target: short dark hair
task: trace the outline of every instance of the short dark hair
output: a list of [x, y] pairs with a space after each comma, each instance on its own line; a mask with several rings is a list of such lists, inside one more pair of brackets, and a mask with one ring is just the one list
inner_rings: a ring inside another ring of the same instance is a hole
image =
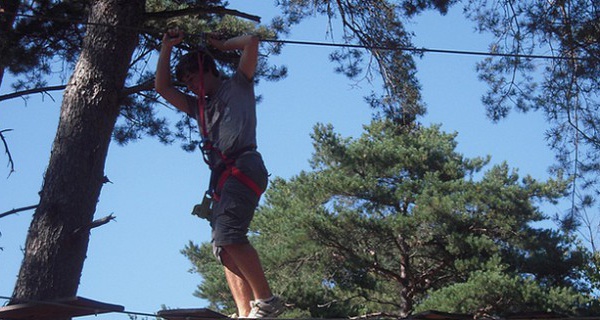
[[199, 56], [201, 58], [204, 73], [212, 72], [214, 76], [218, 77], [219, 75], [215, 62], [211, 55], [203, 50], [193, 52], [189, 52], [182, 56], [176, 66], [175, 71], [175, 76], [178, 81], [182, 82], [184, 77], [191, 73], [199, 72]]

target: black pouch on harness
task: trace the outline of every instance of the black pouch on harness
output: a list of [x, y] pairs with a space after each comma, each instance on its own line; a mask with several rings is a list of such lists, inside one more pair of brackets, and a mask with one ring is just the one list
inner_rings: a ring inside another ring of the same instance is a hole
[[215, 169], [211, 170], [210, 180], [209, 185], [208, 191], [205, 192], [202, 202], [199, 204], [195, 205], [192, 211], [192, 214], [204, 219], [210, 220], [210, 216], [212, 213], [212, 207], [214, 199], [213, 195], [214, 189], [215, 190], [218, 178], [224, 167], [224, 165], [219, 165], [219, 168], [215, 170]]
[[209, 193], [210, 192], [206, 192], [201, 203], [194, 206], [192, 213], [192, 214], [204, 219], [208, 220], [212, 213], [212, 204], [213, 200]]

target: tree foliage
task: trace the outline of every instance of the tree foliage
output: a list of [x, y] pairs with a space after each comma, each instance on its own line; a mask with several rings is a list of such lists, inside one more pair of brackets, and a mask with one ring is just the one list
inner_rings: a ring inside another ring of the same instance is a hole
[[[402, 318], [424, 308], [440, 309], [435, 305], [443, 299], [442, 309], [450, 311], [501, 315], [511, 311], [552, 310], [573, 314], [585, 305], [590, 288], [582, 275], [589, 253], [559, 231], [531, 226], [547, 219], [537, 206], [544, 200], [553, 200], [563, 195], [568, 182], [561, 179], [540, 182], [528, 176], [522, 178], [505, 164], [496, 165], [484, 172], [489, 158], [467, 159], [455, 151], [455, 135], [441, 132], [436, 125], [428, 128], [399, 126], [390, 120], [373, 121], [358, 139], [342, 138], [329, 125], [317, 125], [313, 135], [315, 151], [312, 160], [313, 171], [301, 173], [287, 181], [278, 178], [269, 190], [252, 226], [254, 243], [260, 251], [268, 276], [277, 292], [283, 294], [292, 306], [292, 314], [316, 317], [343, 317], [381, 313]], [[224, 284], [212, 282], [215, 265], [210, 263], [208, 243], [200, 247], [190, 244], [184, 252], [193, 262], [204, 280], [197, 294], [219, 307], [231, 308], [219, 293]]]
[[[175, 125], [175, 132], [155, 110], [161, 104], [152, 88], [153, 80], [146, 70], [151, 55], [157, 50], [162, 34], [174, 21], [190, 35], [179, 50], [198, 49], [202, 32], [224, 29], [232, 33], [245, 32], [267, 33], [274, 36], [277, 31], [269, 27], [256, 28], [253, 24], [232, 17], [259, 19], [250, 15], [225, 8], [221, 1], [183, 2], [96, 0], [92, 1], [37, 1], [33, 2], [9, 1], [1, 3], [0, 11], [1, 21], [0, 68], [19, 76], [13, 86], [17, 90], [26, 90], [9, 95], [13, 97], [32, 92], [44, 92], [47, 78], [55, 74], [57, 65], [61, 66], [65, 76], [70, 73], [68, 84], [52, 87], [65, 89], [58, 127], [40, 195], [40, 202], [33, 216], [25, 246], [23, 261], [10, 304], [37, 300], [41, 301], [75, 296], [87, 250], [90, 230], [96, 226], [93, 217], [102, 185], [106, 180], [104, 166], [111, 137], [124, 144], [145, 134], [158, 137], [163, 143], [179, 137], [189, 144], [194, 142], [182, 132], [194, 129], [187, 119]], [[285, 75], [285, 69], [269, 66], [264, 60], [258, 70], [257, 79], [277, 79]], [[225, 70], [232, 70], [237, 62], [237, 55], [214, 52], [215, 58]], [[275, 52], [266, 47], [263, 53]]]
[[563, 228], [574, 231], [581, 223], [594, 227], [586, 210], [593, 208], [598, 191], [600, 137], [598, 129], [600, 125], [598, 92], [600, 87], [600, 4], [592, 0], [544, 1], [540, 0], [518, 1], [507, 0], [497, 1], [469, 0], [465, 8], [467, 15], [477, 22], [479, 30], [491, 33], [495, 40], [490, 46], [492, 51], [497, 52], [526, 55], [533, 54], [553, 55], [556, 59], [535, 59], [519, 57], [488, 58], [479, 64], [478, 69], [482, 80], [489, 84], [489, 89], [483, 100], [490, 118], [495, 121], [507, 117], [512, 109], [523, 112], [536, 111], [543, 113], [549, 125], [546, 135], [550, 146], [556, 151], [557, 169], [566, 170], [576, 179], [573, 198], [573, 208], [563, 219]]
[[[270, 40], [288, 33], [290, 28], [313, 15], [325, 15], [333, 21], [341, 22], [342, 41], [365, 46], [368, 50], [342, 49], [331, 54], [331, 60], [337, 64], [336, 70], [357, 81], [370, 80], [380, 75], [384, 90], [375, 90], [366, 98], [379, 117], [386, 117], [407, 124], [426, 111], [421, 100], [413, 57], [408, 53], [397, 50], [382, 50], [377, 48], [399, 48], [411, 45], [411, 35], [404, 26], [404, 20], [426, 10], [435, 9], [444, 14], [456, 0], [427, 1], [415, 0], [393, 1], [278, 1], [282, 14], [268, 24], [254, 25], [258, 17], [225, 8], [223, 1], [179, 1], [147, 0], [143, 25], [119, 31], [124, 32], [136, 32], [141, 35], [140, 42], [132, 60], [126, 95], [122, 101], [121, 115], [112, 137], [122, 145], [149, 135], [165, 143], [180, 141], [185, 150], [193, 150], [197, 142], [194, 125], [184, 116], [174, 124], [170, 124], [155, 107], [163, 103], [152, 90], [152, 74], [147, 68], [151, 54], [158, 48], [162, 32], [169, 27], [177, 26], [189, 34], [186, 41], [179, 49], [186, 50], [202, 45], [202, 32], [217, 31], [230, 35], [254, 32]], [[59, 74], [66, 79], [79, 52], [86, 28], [88, 10], [86, 1], [39, 1], [32, 4], [11, 0], [2, 5], [4, 11], [0, 15], [0, 26], [7, 32], [0, 35], [5, 41], [0, 42], [0, 70], [6, 70], [23, 77], [11, 85], [18, 91], [1, 99], [40, 92], [47, 95], [51, 90], [63, 90], [65, 85], [47, 87], [48, 76]], [[286, 67], [270, 65], [267, 59], [261, 59], [256, 79], [276, 80], [286, 76]], [[236, 54], [213, 53], [224, 70], [235, 66]], [[282, 43], [263, 43], [261, 53], [265, 56], [280, 53]], [[58, 61], [61, 70], [52, 69]], [[331, 35], [338, 31], [332, 24]]]
[[[69, 87], [60, 128], [90, 128], [106, 134], [98, 137], [85, 130], [58, 133], [53, 154], [59, 159], [51, 162], [42, 192], [45, 201], [35, 213], [36, 227], [61, 240], [53, 249], [83, 261], [88, 238], [60, 224], [73, 221], [80, 229], [93, 216], [105, 154], [84, 147], [108, 144], [108, 135], [123, 144], [149, 134], [168, 144], [179, 139], [188, 151], [196, 146], [194, 126], [185, 115], [173, 126], [156, 111], [161, 102], [152, 90], [152, 75], [146, 70], [151, 55], [158, 48], [162, 31], [175, 25], [189, 33], [180, 50], [196, 49], [202, 42], [202, 32], [221, 30], [229, 36], [252, 31], [273, 39], [310, 15], [322, 14], [341, 23], [344, 40], [365, 46], [369, 50], [342, 49], [330, 55], [337, 71], [357, 80], [381, 75], [383, 93], [375, 92], [365, 100], [376, 110], [376, 117], [359, 139], [342, 138], [326, 125], [317, 126], [314, 133], [315, 149], [312, 172], [303, 172], [288, 181], [277, 178], [255, 220], [252, 240], [263, 254], [263, 262], [274, 289], [285, 295], [292, 306], [289, 316], [340, 317], [378, 312], [401, 317], [437, 304], [451, 311], [495, 314], [536, 308], [572, 314], [589, 307], [587, 295], [597, 282], [598, 256], [592, 256], [567, 234], [531, 225], [546, 218], [537, 206], [540, 200], [554, 200], [565, 194], [567, 183], [561, 179], [542, 182], [520, 175], [503, 163], [483, 172], [488, 158], [466, 159], [455, 151], [454, 135], [440, 132], [438, 127], [421, 128], [414, 119], [424, 113], [413, 58], [404, 51], [377, 49], [410, 46], [411, 37], [403, 21], [429, 8], [445, 13], [455, 0], [352, 1], [279, 1], [284, 16], [257, 28], [250, 21], [256, 17], [226, 9], [223, 1], [146, 1], [133, 26], [108, 15], [97, 15], [105, 1], [3, 1], [0, 16], [0, 80], [5, 70], [22, 77], [11, 85], [17, 90], [44, 92], [48, 77], [57, 73], [64, 79], [75, 69], [74, 62], [87, 63], [79, 55], [87, 49], [106, 49], [87, 38], [86, 32], [102, 27], [140, 36], [131, 61], [119, 60], [114, 65], [129, 64], [127, 81], [122, 72], [107, 71], [97, 80], [100, 57], [92, 55], [89, 71], [77, 74], [84, 84], [96, 83], [108, 93], [105, 115], [93, 102], [84, 102], [75, 82]], [[578, 174], [597, 173], [598, 7], [593, 1], [491, 1], [470, 0], [465, 11], [484, 29], [498, 37], [492, 50], [526, 54], [546, 50], [567, 59], [548, 60], [540, 80], [531, 73], [539, 66], [531, 59], [511, 57], [489, 59], [480, 64], [481, 78], [490, 84], [490, 93], [483, 99], [493, 119], [500, 120], [514, 107], [522, 111], [543, 110], [554, 128], [549, 135], [563, 165], [572, 165], [572, 147], [584, 143], [591, 152], [575, 160]], [[204, 280], [197, 293], [221, 311], [233, 308], [221, 271], [211, 254], [210, 245], [190, 243], [184, 251]], [[79, 270], [59, 270], [47, 279], [67, 279], [64, 291], [52, 293], [51, 280], [42, 293], [27, 291], [41, 283], [36, 263], [22, 269], [31, 283], [18, 286], [17, 299], [43, 298], [76, 290]], [[59, 182], [61, 155], [72, 157], [71, 150], [93, 163], [94, 186], [82, 184], [76, 191], [89, 195], [84, 202], [67, 192], [80, 183], [74, 169]], [[286, 70], [261, 60], [256, 80], [284, 78]], [[235, 68], [238, 55], [212, 52], [225, 71]], [[260, 51], [265, 55], [279, 53], [281, 45], [264, 44]], [[92, 118], [106, 120], [92, 126], [78, 121]], [[76, 255], [61, 244], [71, 241], [77, 244]], [[593, 205], [592, 197], [582, 197], [582, 207]], [[54, 233], [43, 225], [48, 221], [59, 231]], [[39, 253], [54, 253], [40, 245]], [[61, 70], [54, 70], [58, 56]], [[498, 290], [486, 290], [491, 282]]]
[[[172, 27], [180, 28], [187, 33], [186, 41], [176, 50], [175, 59], [188, 50], [205, 46], [203, 33], [221, 31], [226, 37], [251, 32], [266, 38], [276, 39], [279, 34], [288, 30], [277, 19], [269, 24], [255, 25], [261, 18], [224, 7], [223, 1], [173, 1], [151, 0], [146, 2], [146, 12], [142, 14], [144, 19], [141, 25], [133, 27], [111, 26], [120, 32], [140, 34], [140, 39], [130, 66], [129, 75], [118, 122], [112, 137], [120, 144], [126, 144], [149, 135], [164, 143], [182, 142], [183, 149], [192, 151], [197, 143], [194, 124], [183, 114], [177, 123], [169, 123], [159, 110], [164, 104], [153, 90], [153, 73], [148, 67], [150, 60], [159, 48], [163, 32]], [[1, 99], [12, 98], [40, 92], [47, 94], [52, 90], [63, 90], [65, 85], [48, 87], [48, 78], [57, 76], [65, 82], [79, 56], [86, 30], [91, 26], [87, 19], [89, 8], [89, 1], [47, 1], [31, 2], [10, 1], [2, 5], [3, 11], [0, 15], [0, 24], [7, 32], [1, 33], [0, 54], [0, 68], [18, 77], [11, 85], [16, 92]], [[286, 67], [269, 64], [267, 59], [261, 59], [256, 76], [257, 82], [263, 79], [274, 81], [284, 78], [287, 72]], [[210, 50], [225, 72], [234, 70], [238, 57], [237, 53], [225, 53]], [[281, 46], [264, 44], [260, 53], [266, 57], [280, 52]]]
[[589, 304], [589, 299], [569, 287], [544, 287], [532, 279], [524, 278], [510, 273], [503, 269], [500, 261], [491, 261], [488, 269], [477, 270], [472, 272], [466, 281], [458, 283], [430, 292], [427, 299], [422, 304], [418, 306], [417, 311], [433, 310], [476, 314], [477, 316], [508, 315], [513, 313], [532, 312], [554, 312], [560, 314], [580, 314], [580, 308]]
[[[2, 12], [0, 16], [0, 27], [3, 31], [0, 36], [0, 69], [8, 71], [16, 75], [22, 75], [26, 78], [11, 85], [17, 90], [30, 89], [36, 87], [42, 87], [46, 85], [44, 77], [52, 71], [52, 64], [56, 62], [56, 57], [60, 57], [67, 64], [73, 64], [80, 52], [85, 30], [80, 24], [73, 23], [73, 21], [81, 21], [86, 18], [89, 8], [84, 1], [66, 1], [62, 2], [46, 1], [37, 1], [33, 2], [9, 0], [2, 4]], [[44, 17], [51, 17], [51, 20], [31, 18], [31, 16]], [[0, 76], [0, 85], [3, 80]]]
[[[364, 46], [367, 50], [348, 48], [337, 50], [330, 55], [330, 60], [337, 63], [336, 71], [356, 80], [380, 78], [383, 85], [383, 92], [374, 91], [366, 99], [378, 116], [387, 118], [407, 124], [413, 122], [417, 116], [425, 114], [425, 108], [421, 101], [420, 86], [415, 73], [416, 67], [411, 54], [400, 50], [384, 50], [380, 48], [395, 48], [410, 47], [412, 35], [406, 28], [404, 22], [408, 19], [426, 10], [436, 10], [444, 14], [456, 0], [442, 0], [430, 1], [414, 0], [392, 1], [360, 1], [354, 0], [328, 1], [286, 0], [278, 2], [283, 12], [284, 21], [290, 25], [298, 23], [306, 18], [317, 14], [327, 16], [331, 21], [340, 22], [343, 41]], [[333, 36], [337, 30], [333, 28], [329, 31]]]
[[[226, 9], [222, 1], [141, 1], [133, 12], [136, 20], [124, 21], [118, 2], [106, 0], [86, 1], [48, 1], [24, 2], [15, 0], [3, 2], [0, 14], [2, 33], [0, 69], [8, 71], [19, 77], [12, 85], [17, 92], [0, 98], [5, 99], [36, 92], [65, 89], [67, 99], [63, 100], [59, 130], [53, 147], [54, 151], [44, 181], [42, 201], [36, 210], [30, 231], [40, 230], [29, 234], [25, 258], [12, 303], [32, 298], [45, 299], [75, 292], [88, 241], [85, 231], [78, 232], [77, 249], [70, 253], [74, 264], [61, 269], [61, 264], [51, 264], [44, 275], [38, 266], [63, 256], [68, 250], [73, 230], [84, 230], [91, 221], [101, 186], [108, 132], [119, 143], [123, 144], [146, 135], [153, 136], [167, 144], [178, 138], [184, 141], [184, 149], [191, 150], [196, 145], [194, 127], [185, 116], [171, 128], [155, 108], [160, 106], [161, 102], [152, 90], [152, 77], [146, 68], [152, 54], [158, 47], [163, 30], [175, 26], [183, 29], [189, 35], [179, 49], [188, 50], [197, 48], [202, 42], [202, 33], [209, 31], [221, 31], [230, 36], [247, 32], [255, 32], [272, 39], [293, 25], [292, 20], [275, 19], [271, 25], [257, 27], [243, 19], [256, 21], [256, 17]], [[381, 53], [373, 51], [386, 74], [386, 88], [390, 93], [391, 100], [413, 105], [418, 95], [412, 62], [407, 55]], [[385, 28], [379, 24], [389, 22], [388, 26], [400, 26], [395, 5], [383, 1], [378, 5], [384, 15], [372, 14], [362, 22], [355, 20], [353, 6], [360, 5], [362, 9], [370, 9], [359, 2], [335, 2], [344, 18], [348, 39], [353, 39], [353, 31], [363, 38], [376, 31], [385, 36]], [[106, 63], [118, 35], [126, 35], [127, 42], [137, 37], [137, 44], [133, 50], [133, 56], [118, 55], [120, 60]], [[255, 79], [275, 80], [285, 76], [285, 69], [269, 65], [262, 59]], [[76, 161], [81, 155], [87, 159], [79, 162], [94, 182], [87, 185], [75, 169], [61, 179], [67, 160]], [[237, 53], [212, 52], [223, 70], [233, 70], [237, 62]], [[353, 52], [332, 58], [342, 63], [341, 71], [352, 77], [357, 65], [351, 63], [349, 69], [343, 64], [361, 56]], [[46, 88], [48, 79], [58, 73], [63, 82], [69, 77], [74, 81]], [[265, 55], [279, 52], [281, 45], [264, 45], [261, 51]], [[75, 185], [89, 197], [77, 199], [72, 192]], [[129, 65], [125, 78], [122, 69], [110, 71], [110, 66], [122, 66]], [[390, 29], [403, 39], [407, 39], [402, 28]], [[52, 291], [52, 281], [63, 283], [63, 289]], [[48, 279], [48, 285], [35, 287], [41, 277]], [[416, 12], [428, 6], [423, 2], [411, 9]], [[102, 121], [90, 123], [91, 114]], [[400, 90], [394, 89], [396, 83], [405, 83]], [[412, 117], [398, 117], [396, 119], [412, 121]], [[382, 42], [395, 40], [396, 35], [392, 35]], [[391, 110], [407, 111], [394, 105]], [[84, 92], [99, 93], [86, 97]], [[78, 203], [79, 208], [66, 205]], [[50, 235], [50, 240], [38, 235]], [[395, 111], [386, 114], [394, 117]], [[392, 105], [385, 102], [378, 106]]]

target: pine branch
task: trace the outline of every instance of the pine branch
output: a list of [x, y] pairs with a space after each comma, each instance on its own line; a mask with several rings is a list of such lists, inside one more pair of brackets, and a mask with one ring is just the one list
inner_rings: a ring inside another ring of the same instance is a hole
[[[32, 94], [41, 93], [46, 93], [50, 91], [54, 91], [63, 90], [66, 88], [66, 85], [58, 85], [56, 86], [44, 87], [25, 90], [3, 95], [0, 95], [0, 101], [2, 101], [24, 96]], [[154, 86], [154, 79], [152, 79], [131, 87], [129, 87], [124, 89], [124, 93], [127, 95], [144, 91], [152, 90]], [[9, 130], [5, 130], [1, 132], [8, 131]]]
[[[14, 162], [12, 158], [12, 156], [9, 149], [8, 144], [3, 134], [5, 132], [12, 131], [12, 129], [3, 129], [5, 130], [0, 130], [0, 138], [2, 141], [5, 149], [5, 153], [6, 153], [8, 157], [8, 161], [10, 169], [9, 176], [15, 171], [14, 168]], [[2, 217], [1, 215], [0, 218]]]
[[38, 205], [31, 205], [33, 206], [29, 206], [20, 208], [13, 209], [0, 214], [0, 218], [23, 211], [34, 209], [38, 207]]
[[134, 86], [125, 88], [123, 91], [124, 96], [125, 95], [129, 95], [141, 92], [142, 91], [149, 91], [154, 89], [154, 78], [153, 78], [138, 84]]
[[85, 230], [89, 231], [94, 228], [99, 227], [108, 223], [116, 219], [116, 218], [112, 213], [107, 216], [93, 221], [89, 224], [83, 227], [77, 228], [73, 233], [74, 235], [78, 235], [82, 232], [87, 231]]
[[225, 14], [243, 18], [260, 23], [261, 19], [259, 16], [248, 14], [237, 10], [227, 9], [224, 7], [195, 7], [193, 8], [189, 8], [178, 10], [170, 11], [166, 11], [146, 13], [146, 18], [152, 20], [161, 20], [170, 18], [204, 13], [221, 14]]
[[25, 90], [3, 95], [0, 95], [0, 101], [2, 101], [28, 95], [38, 93], [46, 93], [46, 95], [48, 91], [53, 91], [64, 90], [66, 87], [66, 85], [58, 85], [56, 86], [44, 87]]

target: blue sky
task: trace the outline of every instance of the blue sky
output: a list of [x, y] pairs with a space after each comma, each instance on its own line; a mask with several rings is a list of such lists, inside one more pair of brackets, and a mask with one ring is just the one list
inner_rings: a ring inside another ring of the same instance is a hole
[[[180, 252], [189, 241], [202, 242], [210, 240], [210, 231], [206, 222], [191, 215], [190, 210], [200, 198], [207, 185], [208, 172], [198, 153], [185, 153], [177, 144], [166, 146], [151, 138], [122, 147], [113, 143], [110, 148], [105, 172], [113, 183], [104, 186], [97, 208], [96, 219], [114, 213], [116, 221], [93, 230], [78, 295], [105, 302], [124, 305], [127, 311], [151, 313], [160, 309], [162, 305], [172, 308], [204, 307], [205, 303], [192, 295], [201, 278], [187, 271], [192, 266]], [[358, 137], [371, 118], [371, 111], [363, 99], [374, 88], [368, 82], [354, 83], [333, 72], [334, 65], [327, 61], [331, 48], [289, 45], [271, 62], [286, 65], [290, 74], [285, 80], [273, 83], [263, 81], [256, 89], [264, 98], [257, 110], [259, 148], [271, 173], [287, 179], [302, 170], [310, 170], [308, 161], [312, 153], [312, 143], [309, 136], [315, 123], [331, 123], [341, 135]], [[425, 124], [440, 124], [445, 132], [458, 132], [458, 151], [469, 157], [492, 155], [492, 164], [506, 161], [522, 175], [529, 174], [538, 179], [548, 178], [546, 170], [553, 161], [553, 155], [546, 146], [543, 136], [547, 126], [540, 115], [515, 113], [501, 123], [493, 124], [487, 119], [480, 98], [487, 88], [476, 78], [475, 65], [482, 57], [432, 54], [417, 60], [418, 72], [428, 113], [420, 120]], [[62, 92], [54, 92], [50, 96], [32, 96], [26, 101], [19, 99], [0, 102], [0, 129], [14, 129], [5, 133], [15, 164], [15, 172], [7, 178], [9, 171], [7, 167], [0, 167], [0, 212], [37, 203], [42, 182], [57, 124]], [[473, 24], [462, 17], [460, 7], [456, 7], [445, 17], [433, 12], [420, 16], [407, 26], [416, 33], [414, 42], [417, 47], [463, 50], [486, 51], [490, 39], [474, 32]], [[22, 251], [32, 211], [0, 219], [0, 296], [11, 296], [22, 257]], [[326, 42], [327, 20], [313, 17], [296, 27], [288, 39]], [[251, 1], [231, 1], [231, 8], [261, 16], [265, 24], [278, 12], [270, 0], [260, 6]], [[125, 315], [114, 314], [93, 317], [97, 319], [130, 319]], [[544, 206], [547, 214], [566, 210], [562, 207]], [[0, 89], [0, 94], [10, 93], [8, 76]], [[163, 113], [175, 122], [179, 117], [166, 107]], [[3, 154], [0, 163], [7, 164], [7, 158]], [[60, 84], [58, 77], [51, 85]]]

